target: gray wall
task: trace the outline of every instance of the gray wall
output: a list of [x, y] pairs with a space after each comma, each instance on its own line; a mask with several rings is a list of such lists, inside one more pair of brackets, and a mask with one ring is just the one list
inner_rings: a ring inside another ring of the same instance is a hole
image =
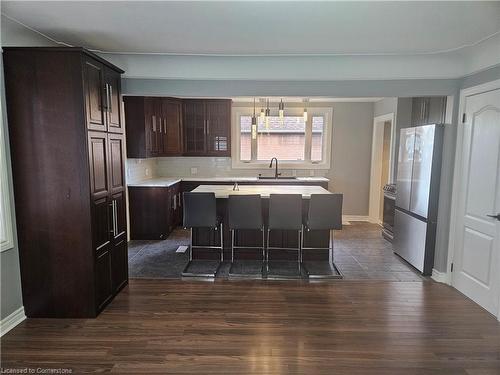
[[[14, 248], [0, 253], [0, 272], [1, 288], [0, 319], [4, 318], [19, 308], [23, 305], [22, 301], [17, 235], [15, 225], [15, 212], [14, 207], [10, 155], [9, 141], [6, 110], [3, 110], [3, 116], [0, 120], [4, 130], [6, 146], [9, 181], [9, 191], [11, 199], [11, 205], [12, 221], [14, 228]], [[9, 20], [2, 16], [0, 21], [1, 23], [1, 36], [2, 46], [45, 46], [54, 44], [43, 37]], [[6, 109], [3, 73], [3, 62], [0, 61], [1, 72], [0, 75], [0, 81], [1, 101], [2, 109]]]
[[[18, 250], [16, 229], [15, 226], [15, 213], [13, 204], [11, 204], [12, 222], [13, 226], [14, 248], [4, 251], [0, 253], [0, 282], [1, 288], [0, 318], [2, 319], [9, 315], [23, 305], [22, 301]], [[9, 141], [6, 115], [6, 111], [2, 110], [3, 118], [0, 119], [3, 129], [5, 137], [7, 159], [10, 201], [13, 202], [13, 194], [11, 168]], [[0, 71], [0, 80], [1, 104], [3, 109], [5, 109], [5, 97], [3, 73], [3, 64], [0, 60], [1, 73]]]
[[331, 179], [334, 192], [344, 192], [344, 214], [368, 216], [369, 202], [372, 134], [373, 128], [373, 103], [336, 103], [333, 107], [333, 130], [331, 167], [326, 176]]
[[398, 97], [388, 97], [378, 101], [374, 104], [374, 117], [375, 117], [391, 113], [394, 113], [396, 116], [397, 110]]

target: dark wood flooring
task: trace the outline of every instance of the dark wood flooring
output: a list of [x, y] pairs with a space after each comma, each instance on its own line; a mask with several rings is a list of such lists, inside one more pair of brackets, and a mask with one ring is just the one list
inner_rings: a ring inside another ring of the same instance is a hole
[[214, 282], [167, 280], [132, 279], [128, 285], [96, 320], [71, 320], [28, 319], [1, 338], [1, 358], [3, 368], [70, 368], [75, 374], [89, 371], [140, 374], [311, 374], [430, 375], [500, 375], [500, 322], [450, 287], [430, 281], [407, 282], [375, 281], [348, 281], [309, 283], [305, 281], [235, 281], [219, 280]]

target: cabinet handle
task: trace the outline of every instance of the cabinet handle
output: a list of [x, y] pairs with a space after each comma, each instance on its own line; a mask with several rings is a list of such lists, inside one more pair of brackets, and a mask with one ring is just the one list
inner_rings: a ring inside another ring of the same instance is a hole
[[206, 120], [207, 131], [207, 135], [211, 134], [210, 133], [210, 121], [208, 120]]
[[152, 115], [152, 131], [155, 132], [156, 132], [156, 116], [154, 115]]
[[113, 214], [114, 236], [116, 237], [118, 233], [117, 213], [117, 207], [116, 200], [113, 200]]
[[109, 94], [108, 93], [109, 97], [109, 105], [108, 103], [109, 108], [109, 112], [111, 113], [113, 112], [112, 107], [112, 87], [109, 83], [108, 85], [109, 89], [108, 88]]
[[105, 91], [105, 107], [104, 105], [105, 111], [108, 111], [109, 101], [108, 88], [108, 84], [106, 83], [104, 87]]
[[159, 117], [159, 132], [162, 133], [163, 133], [162, 126], [162, 119], [163, 118]]
[[164, 118], [164, 133], [167, 134], [167, 120], [168, 119]]

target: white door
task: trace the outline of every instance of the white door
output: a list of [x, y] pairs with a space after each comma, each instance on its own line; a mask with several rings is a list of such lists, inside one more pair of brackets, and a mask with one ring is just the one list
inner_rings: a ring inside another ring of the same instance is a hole
[[453, 286], [493, 314], [499, 317], [500, 280], [500, 221], [496, 218], [488, 216], [500, 214], [500, 89], [465, 97], [465, 116], [464, 130], [460, 188], [458, 199], [455, 243], [456, 247], [453, 263]]

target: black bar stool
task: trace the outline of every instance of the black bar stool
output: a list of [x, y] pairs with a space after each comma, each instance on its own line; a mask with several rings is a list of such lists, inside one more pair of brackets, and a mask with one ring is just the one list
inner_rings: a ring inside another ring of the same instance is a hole
[[[265, 247], [264, 228], [262, 216], [262, 207], [260, 195], [230, 195], [228, 199], [228, 223], [231, 234], [231, 265], [229, 275], [238, 277], [243, 276], [247, 277], [250, 276], [261, 277], [265, 258]], [[262, 246], [242, 246], [235, 243], [235, 236], [238, 230], [260, 230], [262, 233]], [[262, 249], [262, 262], [255, 268], [255, 262], [245, 261], [235, 265], [235, 249]]]
[[[183, 195], [183, 225], [185, 229], [190, 228], [190, 246], [189, 261], [181, 275], [184, 276], [215, 277], [223, 259], [223, 231], [222, 222], [217, 218], [216, 207], [216, 199], [214, 193], [203, 193], [185, 192]], [[215, 231], [219, 231], [220, 237], [220, 246], [200, 245], [193, 245], [193, 228], [197, 229], [200, 228], [211, 229]], [[193, 248], [216, 249], [220, 250], [220, 261], [205, 261], [193, 262]]]
[[[267, 238], [266, 269], [268, 278], [302, 278], [301, 258], [302, 260], [301, 249], [303, 228], [302, 223], [302, 194], [270, 194], [269, 203], [269, 210], [268, 223]], [[283, 272], [271, 272], [269, 266], [269, 252], [271, 249], [290, 250], [296, 250], [298, 254], [297, 260], [298, 270], [298, 274], [291, 274]], [[269, 238], [271, 230], [290, 230], [297, 231], [298, 237], [298, 248], [278, 247], [270, 246]]]
[[309, 203], [308, 215], [304, 223], [304, 226], [307, 232], [315, 230], [329, 230], [329, 248], [315, 247], [304, 247], [304, 237], [302, 238], [302, 250], [324, 249], [329, 250], [329, 259], [328, 263], [324, 262], [309, 262], [304, 264], [304, 268], [309, 278], [343, 278], [342, 274], [333, 261], [333, 230], [338, 230], [342, 229], [342, 210], [343, 194], [312, 194]]

